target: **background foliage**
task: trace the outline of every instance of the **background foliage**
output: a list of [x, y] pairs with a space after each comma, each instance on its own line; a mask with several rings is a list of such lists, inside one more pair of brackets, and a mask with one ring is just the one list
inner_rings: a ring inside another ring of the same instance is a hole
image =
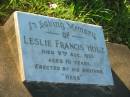
[[[122, 43], [128, 45], [130, 48], [130, 1], [126, 0], [1, 0], [0, 3], [0, 22], [3, 23], [4, 23], [11, 13], [16, 10], [31, 12], [49, 16], [72, 20], [95, 24], [103, 26], [106, 40], [107, 41], [119, 43]], [[54, 3], [59, 7], [55, 8], [50, 8], [49, 5]]]

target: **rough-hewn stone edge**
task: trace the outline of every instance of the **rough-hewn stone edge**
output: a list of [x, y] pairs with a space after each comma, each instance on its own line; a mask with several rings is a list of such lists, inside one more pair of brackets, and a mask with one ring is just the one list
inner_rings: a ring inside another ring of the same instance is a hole
[[3, 31], [3, 26], [0, 26], [0, 32]]
[[10, 48], [14, 61], [17, 65], [17, 69], [19, 70], [19, 73], [21, 77], [21, 81], [23, 81], [25, 77], [24, 74], [24, 72], [22, 68], [23, 68], [22, 59], [21, 55], [22, 57], [20, 45], [19, 38], [18, 33], [17, 35], [18, 32], [16, 28], [16, 21], [17, 23], [16, 19], [16, 15], [17, 15], [15, 11], [13, 14], [12, 12], [12, 14], [9, 18], [4, 25], [3, 30], [4, 28], [4, 32], [7, 38], [7, 42]]

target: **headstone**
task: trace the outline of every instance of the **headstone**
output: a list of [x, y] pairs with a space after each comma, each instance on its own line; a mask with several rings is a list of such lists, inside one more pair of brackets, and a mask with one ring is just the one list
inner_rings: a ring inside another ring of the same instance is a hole
[[31, 92], [34, 97], [41, 97], [45, 96], [50, 97], [59, 97], [57, 96], [64, 97], [78, 97], [82, 94], [82, 97], [112, 97], [113, 81], [110, 64], [109, 63], [107, 51], [104, 39], [103, 30], [101, 26], [66, 20], [50, 17], [39, 15], [23, 12], [15, 11], [9, 19], [4, 26], [4, 31], [6, 35], [14, 60], [21, 77], [21, 82], [24, 82], [27, 87]]
[[104, 39], [102, 27], [94, 25], [77, 22], [66, 20], [50, 17], [33, 14], [28, 13], [24, 12], [18, 12], [18, 11], [13, 14], [11, 19], [8, 21], [14, 21], [10, 28], [7, 32], [9, 31], [8, 36], [10, 44], [12, 49], [12, 53], [14, 54], [16, 62], [19, 64], [19, 69], [22, 80], [23, 81], [31, 82], [32, 81], [42, 82], [61, 83], [85, 84], [93, 84], [101, 86], [106, 86], [113, 85], [113, 81], [111, 71], [110, 65], [108, 59], [107, 51]]

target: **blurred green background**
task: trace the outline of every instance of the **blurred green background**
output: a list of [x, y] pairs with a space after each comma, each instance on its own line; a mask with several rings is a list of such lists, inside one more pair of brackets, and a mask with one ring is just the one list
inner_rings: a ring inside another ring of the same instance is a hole
[[[0, 3], [0, 24], [3, 25], [10, 15], [10, 14], [16, 10], [24, 11], [39, 14], [55, 17], [66, 19], [88, 23], [94, 24], [98, 25], [103, 26], [104, 30], [105, 37], [106, 41], [118, 43], [128, 45], [126, 46], [130, 47], [130, 1], [128, 0], [1, 0]], [[50, 5], [53, 4], [57, 5], [57, 7], [55, 8], [51, 8]]]

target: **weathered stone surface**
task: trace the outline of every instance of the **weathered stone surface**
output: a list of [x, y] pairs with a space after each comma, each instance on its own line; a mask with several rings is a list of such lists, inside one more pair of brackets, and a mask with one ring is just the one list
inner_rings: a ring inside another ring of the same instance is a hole
[[31, 97], [31, 95], [30, 94], [21, 81], [19, 73], [17, 67], [18, 64], [15, 64], [14, 59], [13, 61], [13, 57], [10, 51], [9, 46], [7, 43], [7, 39], [3, 30], [1, 26], [0, 29], [0, 97]]
[[121, 81], [125, 84], [127, 88], [129, 88], [130, 91], [130, 50], [127, 46], [114, 43], [108, 43], [107, 47], [108, 45], [109, 55], [109, 56], [113, 71], [115, 72]]

